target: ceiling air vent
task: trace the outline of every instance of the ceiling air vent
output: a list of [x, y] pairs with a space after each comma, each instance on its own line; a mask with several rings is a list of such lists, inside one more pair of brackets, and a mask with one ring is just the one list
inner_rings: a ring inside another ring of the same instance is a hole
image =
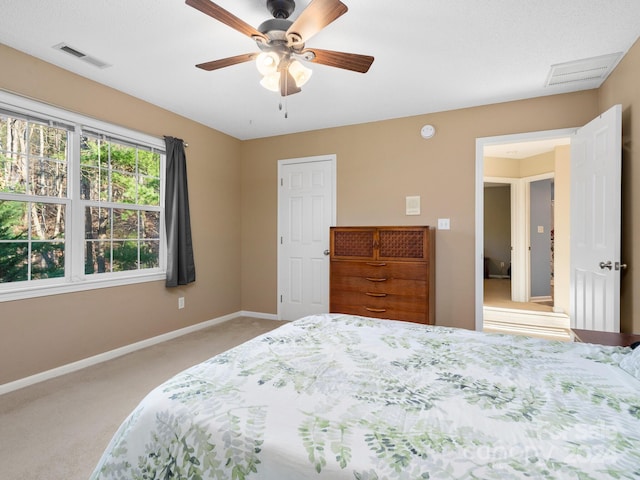
[[86, 54], [73, 47], [72, 47], [65, 43], [59, 43], [61, 44], [54, 45], [53, 48], [59, 50], [75, 57], [83, 61], [95, 66], [99, 68], [105, 68], [110, 66], [110, 65], [96, 58]]
[[552, 65], [546, 82], [545, 86], [553, 86], [570, 84], [580, 82], [591, 82], [598, 86], [605, 80], [622, 56], [622, 52], [590, 58]]

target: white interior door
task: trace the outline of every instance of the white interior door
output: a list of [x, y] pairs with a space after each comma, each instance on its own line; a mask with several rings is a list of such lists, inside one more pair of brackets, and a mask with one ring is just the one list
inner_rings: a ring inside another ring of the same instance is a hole
[[284, 320], [294, 320], [310, 314], [324, 313], [329, 311], [329, 227], [335, 224], [335, 156], [323, 156], [279, 161], [278, 216], [278, 318]]
[[571, 211], [570, 310], [571, 326], [575, 328], [615, 332], [619, 332], [620, 314], [621, 174], [621, 105], [616, 105], [577, 131], [571, 140]]

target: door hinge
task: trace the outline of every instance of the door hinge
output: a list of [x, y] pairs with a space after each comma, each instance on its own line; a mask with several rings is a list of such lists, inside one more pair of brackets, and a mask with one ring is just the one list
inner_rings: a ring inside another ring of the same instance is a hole
[[284, 185], [283, 180], [283, 178], [281, 178], [280, 181], [280, 185], [283, 186]]
[[280, 295], [280, 303], [283, 303], [283, 295]]
[[280, 243], [282, 246], [283, 242], [283, 236], [281, 236], [280, 239]]

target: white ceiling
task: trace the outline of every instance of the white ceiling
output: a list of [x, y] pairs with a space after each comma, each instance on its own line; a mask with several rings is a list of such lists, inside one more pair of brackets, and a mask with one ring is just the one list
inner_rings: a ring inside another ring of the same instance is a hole
[[[73, 72], [165, 108], [240, 139], [248, 139], [408, 116], [599, 87], [603, 80], [583, 81], [545, 88], [551, 65], [620, 52], [625, 54], [640, 35], [640, 0], [343, 0], [350, 10], [311, 39], [306, 46], [375, 56], [370, 72], [365, 74], [309, 63], [314, 73], [302, 92], [287, 98], [288, 119], [279, 108], [280, 96], [259, 86], [260, 77], [252, 62], [209, 72], [193, 67], [198, 63], [259, 50], [251, 39], [177, 0], [0, 0], [0, 42]], [[270, 17], [264, 0], [219, 0], [215, 2], [254, 27]], [[51, 47], [63, 42], [111, 66], [101, 69]], [[293, 20], [310, 0], [298, 0]]]

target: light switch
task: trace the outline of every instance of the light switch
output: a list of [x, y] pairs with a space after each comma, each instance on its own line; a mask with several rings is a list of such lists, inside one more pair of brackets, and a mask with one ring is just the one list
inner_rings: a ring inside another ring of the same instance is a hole
[[538, 226], [537, 228], [537, 232], [540, 233], [544, 233], [544, 226]]
[[449, 230], [450, 228], [450, 219], [448, 218], [439, 218], [438, 221], [438, 230]]

